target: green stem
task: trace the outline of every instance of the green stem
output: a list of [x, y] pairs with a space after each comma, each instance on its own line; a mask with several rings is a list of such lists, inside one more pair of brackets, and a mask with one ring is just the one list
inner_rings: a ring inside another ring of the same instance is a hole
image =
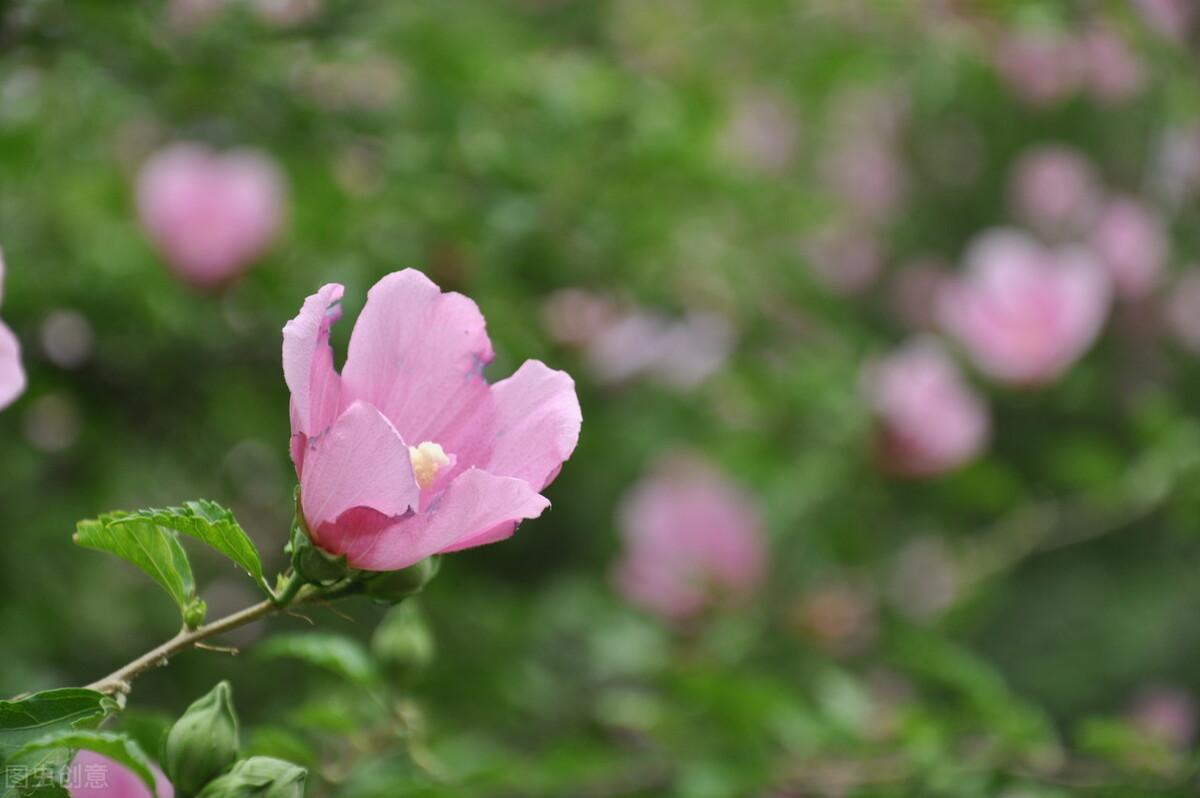
[[293, 571], [282, 589], [279, 593], [272, 596], [272, 602], [276, 607], [283, 608], [289, 605], [295, 598], [300, 589], [304, 586], [304, 581], [299, 573]]

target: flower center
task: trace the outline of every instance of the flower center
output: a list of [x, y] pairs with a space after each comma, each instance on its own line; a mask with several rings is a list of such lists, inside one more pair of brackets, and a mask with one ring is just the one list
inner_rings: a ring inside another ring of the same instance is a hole
[[440, 469], [450, 464], [451, 460], [439, 444], [429, 441], [425, 441], [416, 446], [408, 446], [414, 475], [419, 486], [423, 490], [428, 489], [434, 482]]

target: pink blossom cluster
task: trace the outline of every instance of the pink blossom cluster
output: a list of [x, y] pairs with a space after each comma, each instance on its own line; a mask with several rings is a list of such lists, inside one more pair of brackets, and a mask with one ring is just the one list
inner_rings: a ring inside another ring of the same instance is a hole
[[547, 331], [557, 342], [583, 350], [585, 363], [594, 377], [603, 384], [614, 386], [645, 378], [681, 391], [694, 389], [720, 371], [732, 353], [736, 340], [735, 332], [729, 321], [718, 313], [696, 310], [687, 311], [682, 317], [672, 317], [660, 311], [639, 307], [625, 308], [606, 295], [573, 288], [557, 291], [547, 299], [542, 308], [542, 320]]
[[1122, 35], [1097, 21], [1080, 31], [1039, 28], [1016, 28], [1004, 32], [997, 43], [994, 54], [995, 66], [1000, 76], [1015, 96], [1030, 106], [1043, 107], [1056, 105], [1080, 93], [1086, 93], [1100, 103], [1113, 104], [1124, 102], [1138, 95], [1147, 83], [1147, 68]]

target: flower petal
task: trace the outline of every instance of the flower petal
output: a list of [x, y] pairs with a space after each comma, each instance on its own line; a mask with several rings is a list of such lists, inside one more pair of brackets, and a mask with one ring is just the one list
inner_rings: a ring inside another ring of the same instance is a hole
[[328, 284], [306, 299], [298, 315], [283, 328], [283, 365], [285, 380], [290, 390], [293, 421], [293, 434], [300, 433], [309, 437], [319, 435], [334, 422], [341, 396], [341, 380], [333, 365], [333, 355], [329, 340], [331, 326], [341, 315], [339, 303], [345, 289], [340, 284]]
[[473, 301], [457, 293], [444, 293], [422, 273], [409, 269], [385, 276], [372, 288], [352, 335], [342, 379], [347, 397], [372, 403], [390, 420], [405, 440], [417, 444], [424, 441], [436, 442], [457, 455], [459, 467], [481, 464], [483, 454], [470, 451], [463, 435], [466, 420], [472, 419], [471, 426], [486, 422], [485, 408], [490, 396], [481, 370], [494, 356], [482, 315]]
[[370, 533], [371, 547], [362, 547], [347, 558], [351, 565], [368, 570], [387, 571], [402, 569], [436, 553], [447, 552], [495, 541], [510, 534], [508, 527], [521, 520], [538, 517], [550, 504], [523, 480], [497, 476], [478, 469], [469, 469], [454, 480], [446, 491], [428, 512], [397, 521], [384, 530], [362, 530]]
[[301, 497], [304, 515], [314, 536], [322, 547], [335, 554], [343, 554], [338, 528], [329, 525], [349, 509], [363, 507], [370, 508], [388, 517], [402, 516], [418, 504], [419, 488], [413, 475], [409, 452], [405, 442], [382, 414], [367, 403], [355, 402], [343, 413], [326, 433], [309, 440], [301, 476]]
[[582, 419], [573, 379], [564, 372], [551, 369], [539, 361], [526, 361], [512, 376], [491, 386], [496, 408], [493, 450], [487, 470], [494, 474], [524, 479], [539, 491], [551, 482], [577, 445]]
[[0, 322], [0, 409], [7, 407], [23, 392], [26, 386], [26, 377], [20, 359], [20, 346], [15, 336], [8, 327]]
[[[68, 792], [72, 798], [153, 798], [150, 791], [140, 777], [123, 764], [88, 750], [80, 750], [74, 758], [70, 769], [79, 776], [73, 780]], [[156, 785], [157, 798], [174, 798], [174, 789], [159, 768], [152, 764]]]

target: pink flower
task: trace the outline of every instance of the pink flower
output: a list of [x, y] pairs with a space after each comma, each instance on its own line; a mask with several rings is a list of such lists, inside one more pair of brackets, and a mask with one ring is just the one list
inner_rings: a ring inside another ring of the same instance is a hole
[[348, 356], [341, 375], [335, 370], [329, 339], [331, 325], [340, 317], [341, 285], [327, 285], [306, 300], [298, 316], [283, 328], [283, 362], [286, 381], [291, 391], [292, 455], [300, 479], [303, 514], [313, 541], [330, 554], [345, 555], [350, 566], [375, 571], [399, 570], [432, 555], [496, 542], [511, 536], [520, 520], [539, 516], [550, 503], [538, 493], [551, 482], [576, 446], [582, 417], [571, 377], [528, 360], [509, 378], [490, 386], [481, 373], [494, 354], [476, 303], [457, 293], [444, 293], [423, 274], [410, 269], [384, 276], [371, 290], [351, 337]]
[[1081, 75], [1081, 59], [1077, 43], [1069, 35], [1050, 30], [1014, 30], [1006, 34], [1000, 42], [995, 56], [997, 70], [1014, 94], [1027, 104], [1040, 107], [1054, 105], [1070, 97], [1079, 87]]
[[866, 386], [872, 408], [880, 423], [880, 447], [886, 467], [897, 473], [908, 476], [933, 476], [952, 470], [974, 459], [986, 445], [991, 427], [986, 405], [963, 380], [955, 363], [935, 339], [922, 338], [911, 342], [881, 361], [870, 365], [866, 375]]
[[1094, 215], [1101, 193], [1100, 181], [1091, 164], [1080, 152], [1052, 144], [1031, 149], [1021, 156], [1013, 169], [1009, 197], [1014, 215], [1023, 222], [1044, 235], [1055, 237], [1069, 237], [1082, 231]]
[[1146, 24], [1165, 38], [1175, 41], [1181, 41], [1185, 39], [1191, 27], [1195, 24], [1197, 13], [1196, 0], [1132, 0], [1132, 3]]
[[180, 278], [201, 288], [218, 287], [241, 274], [272, 243], [282, 222], [285, 189], [280, 172], [268, 156], [247, 150], [217, 154], [195, 144], [175, 144], [151, 157], [143, 166], [137, 180], [137, 203], [142, 224], [149, 238]]
[[[26, 378], [21, 361], [19, 343], [14, 333], [0, 321], [0, 410], [14, 402], [24, 391], [26, 386]], [[0, 252], [0, 301], [3, 297], [4, 267], [3, 254]]]
[[870, 220], [885, 220], [891, 217], [902, 203], [907, 187], [907, 176], [904, 164], [890, 145], [867, 133], [843, 142], [833, 149], [822, 165], [825, 181], [838, 197], [857, 213]]
[[968, 249], [965, 274], [949, 284], [940, 297], [939, 312], [943, 327], [961, 342], [979, 368], [994, 379], [1015, 385], [1034, 386], [1054, 381], [1090, 347], [1104, 324], [1110, 302], [1110, 288], [1102, 267], [1084, 251], [1077, 248], [1047, 249], [1022, 232], [1001, 229], [981, 235]]
[[1131, 725], [1140, 733], [1156, 741], [1184, 751], [1191, 747], [1195, 738], [1197, 725], [1197, 706], [1195, 698], [1186, 690], [1172, 686], [1157, 685], [1142, 687], [1134, 696], [1127, 711], [1126, 716]]
[[1122, 37], [1107, 28], [1096, 27], [1083, 34], [1080, 41], [1087, 85], [1093, 95], [1102, 102], [1117, 103], [1127, 100], [1139, 93], [1145, 84], [1146, 71], [1144, 65]]
[[805, 242], [805, 253], [810, 271], [816, 280], [829, 290], [844, 296], [851, 296], [863, 293], [876, 281], [883, 269], [886, 253], [876, 236], [870, 231], [846, 221], [836, 221], [817, 231], [814, 236]]
[[763, 578], [766, 550], [759, 509], [753, 500], [710, 466], [692, 461], [675, 461], [660, 465], [654, 474], [635, 487], [622, 504], [619, 519], [624, 542], [624, 553], [614, 572], [616, 585], [627, 600], [669, 620], [682, 620], [698, 615], [716, 601], [745, 599], [757, 589]]
[[73, 786], [68, 791], [72, 798], [174, 798], [174, 789], [163, 774], [157, 767], [153, 767], [156, 783], [156, 790], [153, 794], [141, 779], [126, 766], [94, 752], [83, 750], [75, 756], [71, 768]]
[[1156, 287], [1164, 268], [1168, 245], [1166, 234], [1161, 221], [1149, 208], [1133, 198], [1119, 197], [1108, 202], [1098, 217], [1090, 237], [1091, 248], [1108, 270], [1117, 293], [1124, 298], [1133, 299], [1144, 297]]

